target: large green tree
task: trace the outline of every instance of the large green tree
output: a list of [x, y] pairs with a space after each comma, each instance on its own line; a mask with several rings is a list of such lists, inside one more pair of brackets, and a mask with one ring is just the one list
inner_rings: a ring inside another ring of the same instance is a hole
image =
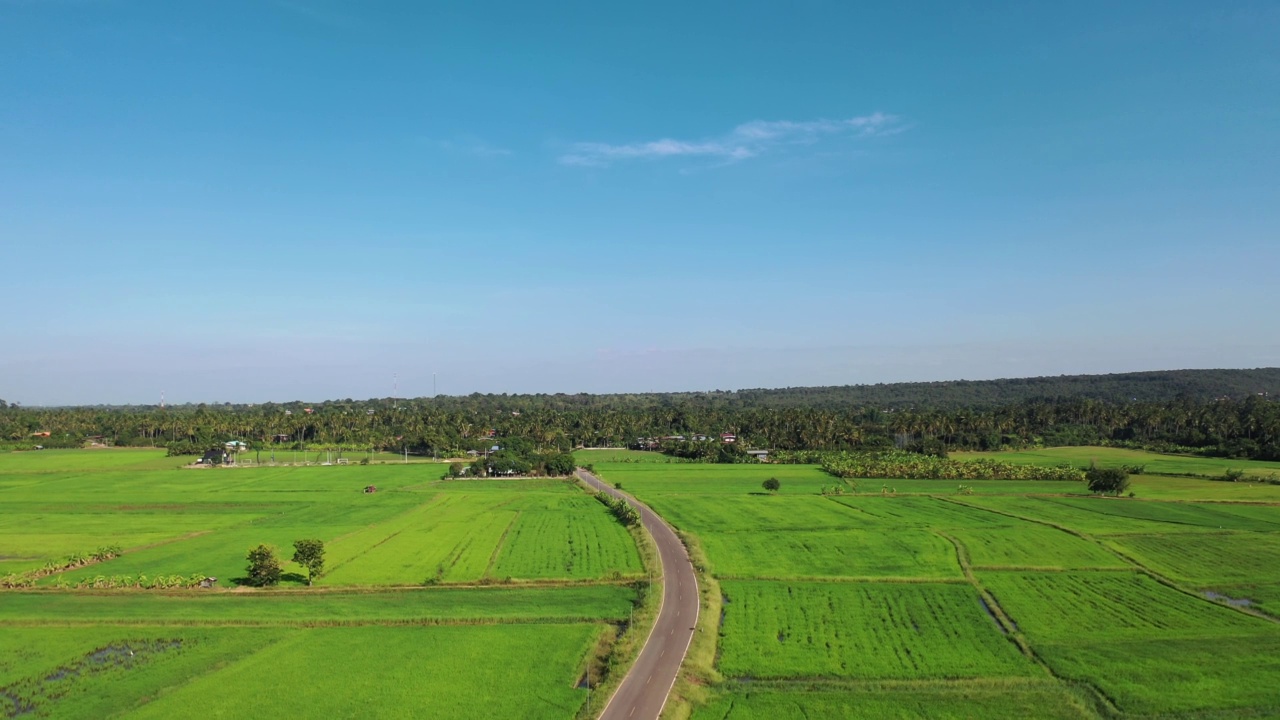
[[312, 585], [314, 578], [323, 575], [325, 560], [325, 549], [323, 541], [318, 539], [301, 539], [294, 542], [295, 551], [291, 561], [305, 567], [308, 571], [308, 586]]
[[247, 559], [249, 564], [247, 568], [248, 584], [257, 587], [263, 587], [277, 585], [282, 575], [281, 565], [273, 548], [263, 543], [249, 551]]

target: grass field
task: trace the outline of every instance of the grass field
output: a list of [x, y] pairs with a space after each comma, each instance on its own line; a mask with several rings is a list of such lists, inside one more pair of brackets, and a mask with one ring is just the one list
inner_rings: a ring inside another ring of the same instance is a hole
[[[425, 464], [181, 469], [182, 460], [147, 450], [17, 452], [0, 456], [0, 575], [30, 570], [66, 556], [118, 544], [125, 552], [114, 559], [43, 577], [37, 590], [0, 590], [0, 717], [160, 717], [236, 718], [261, 714], [265, 697], [273, 713], [294, 717], [496, 717], [572, 718], [587, 700], [578, 682], [598, 648], [629, 618], [638, 596], [629, 580], [646, 575], [635, 541], [604, 507], [573, 482], [554, 480], [441, 481], [439, 467]], [[218, 590], [72, 590], [67, 585], [97, 577], [194, 574], [218, 576]], [[247, 550], [261, 542], [277, 546], [285, 562], [282, 587], [266, 591], [235, 587], [245, 573]], [[326, 573], [309, 589], [302, 569], [288, 561], [293, 540], [314, 537], [326, 542]]]
[[[1146, 474], [1133, 477], [1137, 498], [1101, 499], [1073, 483], [974, 481], [971, 494], [946, 481], [860, 481], [856, 493], [822, 496], [836, 481], [810, 466], [702, 466], [601, 462], [598, 473], [649, 503], [688, 536], [721, 590], [712, 609], [722, 613], [714, 667], [701, 681], [682, 688], [697, 718], [882, 717], [920, 718], [979, 717], [1280, 717], [1276, 648], [1280, 632], [1280, 491], [1276, 486]], [[782, 481], [777, 495], [762, 492], [760, 482], [773, 475]], [[1063, 463], [1061, 455], [1040, 462]]]
[[[507, 580], [586, 579], [639, 576], [640, 560], [628, 532], [574, 483], [557, 480], [440, 481], [434, 468], [422, 465], [190, 470], [41, 472], [18, 477], [26, 481], [1, 488], [7, 513], [0, 517], [0, 573], [27, 570], [68, 555], [92, 551], [109, 540], [127, 551], [116, 560], [60, 574], [63, 581], [74, 582], [99, 575], [205, 574], [230, 584], [243, 575], [246, 550], [262, 542], [287, 550], [296, 538], [316, 537], [326, 542], [328, 574], [319, 582], [326, 585], [417, 585], [426, 582], [476, 582], [487, 578]], [[303, 584], [297, 568], [287, 568], [286, 584]], [[119, 458], [129, 451], [97, 451], [97, 457]], [[361, 492], [370, 483], [380, 488], [374, 495]], [[48, 455], [47, 460], [61, 462], [64, 456]]]

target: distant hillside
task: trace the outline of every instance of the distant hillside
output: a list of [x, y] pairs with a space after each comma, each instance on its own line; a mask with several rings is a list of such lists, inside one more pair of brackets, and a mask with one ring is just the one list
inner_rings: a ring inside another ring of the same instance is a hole
[[1133, 401], [1160, 402], [1184, 397], [1199, 400], [1229, 397], [1237, 399], [1259, 394], [1280, 398], [1280, 368], [1157, 371], [1099, 375], [1072, 375], [975, 381], [950, 381], [796, 388], [742, 390], [735, 394], [742, 404], [775, 407], [825, 407], [867, 405], [889, 408], [915, 407], [924, 408], [990, 407], [1040, 399], [1086, 398], [1120, 403]]

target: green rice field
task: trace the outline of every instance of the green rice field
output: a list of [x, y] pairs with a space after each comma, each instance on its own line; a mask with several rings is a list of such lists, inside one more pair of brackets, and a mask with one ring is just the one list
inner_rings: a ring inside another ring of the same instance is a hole
[[[1280, 717], [1280, 536], [1280, 487], [1149, 474], [1133, 476], [1134, 498], [1096, 498], [1076, 483], [974, 481], [966, 490], [949, 481], [862, 481], [838, 495], [821, 494], [838, 482], [812, 466], [679, 465], [599, 462], [598, 473], [647, 502], [686, 535], [718, 591], [710, 627], [718, 632], [714, 655], [699, 681], [682, 687], [694, 718], [1113, 718]], [[761, 482], [773, 476], [782, 482], [776, 495], [761, 491]], [[1037, 461], [1055, 464], [1072, 459], [1051, 452]], [[1199, 466], [1168, 466], [1166, 472], [1194, 473]]]
[[[576, 483], [557, 480], [441, 480], [439, 464], [183, 469], [184, 460], [146, 449], [0, 453], [0, 576], [36, 570], [51, 562], [113, 544], [123, 551], [112, 559], [41, 576], [34, 588], [0, 590], [0, 717], [61, 718], [148, 717], [236, 718], [262, 715], [264, 701], [280, 716], [308, 718], [355, 717], [471, 717], [574, 718], [588, 697], [579, 682], [600, 642], [607, 642], [629, 617], [638, 599], [632, 581], [647, 575], [632, 535]], [[212, 590], [76, 589], [75, 584], [110, 577], [215, 576]], [[267, 590], [244, 587], [247, 551], [260, 543], [275, 545], [284, 563], [281, 585]], [[305, 570], [289, 561], [294, 539], [319, 538], [326, 544], [326, 572], [307, 588]]]

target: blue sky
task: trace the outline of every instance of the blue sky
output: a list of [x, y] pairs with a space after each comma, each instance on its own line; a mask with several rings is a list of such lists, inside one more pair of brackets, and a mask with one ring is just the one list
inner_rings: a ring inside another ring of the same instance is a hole
[[124, 0], [0, 0], [0, 395], [27, 404], [182, 401], [252, 401], [382, 396], [431, 394], [433, 372], [441, 393], [691, 390], [1280, 364], [1280, 6], [1273, 2], [881, 3], [438, 3], [298, 0], [171, 3]]

